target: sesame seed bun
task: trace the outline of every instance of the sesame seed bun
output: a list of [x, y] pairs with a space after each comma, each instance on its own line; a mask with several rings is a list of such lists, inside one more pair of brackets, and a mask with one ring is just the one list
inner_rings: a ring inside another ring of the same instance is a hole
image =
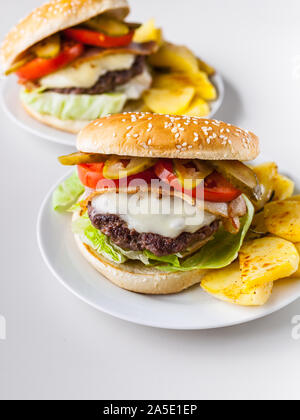
[[172, 272], [168, 273], [162, 272], [154, 268], [148, 267], [141, 263], [133, 261], [122, 264], [113, 263], [96, 253], [87, 245], [82, 242], [78, 235], [75, 235], [75, 241], [82, 255], [97, 271], [114, 284], [121, 288], [129, 291], [144, 294], [157, 295], [176, 294], [196, 284], [199, 284], [205, 272], [204, 270], [196, 270], [185, 272]]
[[52, 0], [36, 9], [14, 27], [5, 38], [0, 50], [0, 64], [1, 72], [6, 72], [18, 59], [22, 53], [37, 43], [58, 32], [73, 26], [78, 25], [100, 14], [106, 13], [119, 19], [124, 19], [128, 14], [130, 9], [127, 0]]
[[73, 120], [62, 120], [54, 116], [39, 113], [31, 108], [21, 101], [21, 103], [25, 110], [31, 117], [35, 119], [41, 123], [53, 128], [66, 132], [73, 134], [78, 134], [84, 127], [88, 125], [91, 121]]
[[247, 161], [255, 159], [259, 153], [259, 139], [253, 133], [223, 122], [193, 117], [174, 116], [146, 113], [126, 113], [117, 114], [102, 118], [90, 124], [81, 131], [77, 139], [77, 147], [79, 151], [89, 153], [126, 156], [165, 158], [214, 160], [232, 160]]

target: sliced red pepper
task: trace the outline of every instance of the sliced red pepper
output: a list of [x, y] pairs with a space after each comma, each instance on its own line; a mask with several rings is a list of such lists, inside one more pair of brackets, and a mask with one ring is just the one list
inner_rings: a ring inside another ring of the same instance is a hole
[[33, 81], [46, 76], [66, 66], [80, 56], [81, 56], [84, 51], [84, 46], [79, 43], [73, 43], [67, 42], [63, 47], [62, 51], [57, 57], [50, 59], [36, 58], [29, 62], [19, 69], [16, 73], [20, 79], [20, 83], [24, 83], [28, 81]]
[[72, 29], [66, 29], [64, 32], [67, 38], [74, 40], [74, 41], [89, 45], [105, 48], [109, 48], [124, 47], [129, 45], [132, 41], [134, 35], [133, 31], [125, 35], [117, 37], [113, 37], [99, 32], [86, 29], [76, 29], [70, 28]]

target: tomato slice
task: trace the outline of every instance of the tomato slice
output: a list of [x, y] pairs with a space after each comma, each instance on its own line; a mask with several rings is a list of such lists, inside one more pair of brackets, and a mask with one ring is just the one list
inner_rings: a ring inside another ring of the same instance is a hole
[[[82, 184], [87, 187], [93, 189], [97, 189], [99, 182], [106, 179], [111, 182], [117, 187], [121, 184], [119, 180], [109, 180], [103, 176], [104, 163], [98, 163], [96, 164], [84, 164], [78, 165], [78, 172], [79, 178]], [[144, 181], [148, 184], [150, 184], [152, 180], [157, 178], [152, 167], [149, 169], [136, 175], [128, 176], [126, 186], [132, 181], [137, 179]]]
[[85, 44], [99, 47], [106, 48], [124, 47], [130, 44], [132, 40], [134, 35], [133, 31], [125, 35], [116, 37], [110, 36], [100, 32], [84, 29], [76, 29], [70, 28], [72, 29], [65, 29], [64, 33], [66, 37], [75, 41]]
[[77, 166], [78, 170], [78, 175], [80, 180], [83, 185], [87, 187], [92, 189], [96, 189], [98, 182], [105, 178], [103, 176], [103, 171], [104, 163], [98, 163], [96, 164], [82, 164]]
[[[204, 198], [206, 201], [217, 202], [230, 202], [242, 194], [240, 191], [232, 186], [223, 176], [216, 172], [214, 172], [206, 178], [204, 184]], [[158, 178], [178, 191], [182, 192], [183, 188], [179, 180], [174, 172], [173, 164], [172, 160], [161, 160], [156, 163], [155, 167], [134, 175], [127, 177], [127, 185], [129, 185], [132, 180], [142, 180], [150, 184], [152, 180]], [[106, 179], [103, 174], [104, 164], [105, 163], [86, 164], [78, 165], [78, 173], [81, 183], [87, 187], [93, 189], [97, 189], [98, 183], [102, 180]], [[195, 198], [199, 193], [199, 188], [195, 188], [192, 190], [184, 190], [184, 193]], [[118, 187], [123, 180], [108, 180]]]
[[[205, 179], [204, 188], [204, 200], [208, 201], [217, 202], [228, 202], [232, 201], [242, 193], [236, 189], [221, 175], [216, 172], [212, 172], [214, 173], [210, 175]], [[184, 190], [181, 183], [174, 171], [173, 162], [170, 160], [160, 160], [156, 165], [154, 169], [155, 173], [161, 180], [169, 185], [173, 188], [181, 192]], [[199, 192], [199, 187], [192, 190], [185, 189], [184, 193], [191, 196], [195, 198]]]
[[177, 190], [182, 191], [182, 186], [179, 179], [176, 175], [174, 171], [173, 164], [172, 160], [159, 160], [155, 166], [154, 170], [157, 177], [170, 186]]
[[79, 43], [73, 43], [67, 42], [63, 47], [62, 51], [57, 57], [50, 59], [40, 58], [36, 58], [29, 62], [19, 69], [16, 73], [19, 77], [20, 83], [24, 83], [28, 81], [32, 81], [46, 76], [66, 66], [80, 56], [81, 56], [84, 50], [84, 46]]
[[241, 191], [237, 189], [221, 175], [217, 172], [215, 172], [209, 176], [205, 179], [204, 194], [205, 200], [215, 202], [230, 202], [232, 201], [241, 195]]

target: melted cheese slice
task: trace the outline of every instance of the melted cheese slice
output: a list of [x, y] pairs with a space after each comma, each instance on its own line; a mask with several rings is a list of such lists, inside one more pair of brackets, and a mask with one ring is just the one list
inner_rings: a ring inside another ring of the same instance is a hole
[[211, 224], [217, 217], [207, 212], [199, 210], [177, 197], [164, 196], [160, 197], [154, 194], [140, 192], [132, 195], [121, 193], [109, 192], [98, 196], [92, 200], [92, 206], [94, 211], [98, 214], [108, 214], [117, 215], [128, 224], [129, 229], [133, 229], [140, 233], [152, 233], [171, 238], [177, 238], [181, 233], [185, 232], [194, 233], [203, 227]]
[[152, 82], [152, 78], [148, 70], [146, 68], [143, 73], [137, 76], [132, 79], [127, 83], [123, 85], [118, 86], [115, 91], [116, 92], [124, 93], [126, 95], [127, 99], [135, 100], [139, 99], [142, 95], [144, 91], [148, 90], [151, 86]]
[[107, 73], [107, 72], [119, 70], [127, 70], [131, 68], [135, 60], [135, 56], [131, 54], [112, 54], [89, 61], [75, 64], [76, 62], [65, 68], [40, 79], [40, 86], [47, 88], [70, 88], [74, 87], [79, 88], [89, 88], [94, 86], [100, 77]]

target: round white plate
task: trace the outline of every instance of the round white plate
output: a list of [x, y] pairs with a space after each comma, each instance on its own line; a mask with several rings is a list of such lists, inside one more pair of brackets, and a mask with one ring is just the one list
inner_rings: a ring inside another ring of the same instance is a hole
[[[24, 109], [20, 102], [19, 95], [20, 87], [14, 77], [9, 77], [3, 81], [3, 85], [1, 91], [1, 99], [2, 105], [5, 111], [15, 124], [19, 125], [23, 129], [46, 140], [75, 148], [76, 140], [76, 135], [61, 131], [47, 126], [30, 117]], [[224, 85], [222, 77], [217, 73], [212, 79], [218, 91], [219, 95], [216, 101], [211, 102], [211, 112], [208, 118], [212, 117], [219, 109], [224, 99]]]
[[125, 291], [112, 284], [91, 267], [78, 250], [71, 232], [71, 214], [62, 215], [55, 213], [52, 208], [51, 198], [54, 190], [66, 176], [53, 187], [46, 197], [40, 209], [37, 228], [38, 242], [43, 257], [48, 267], [56, 278], [68, 289], [82, 300], [97, 309], [118, 318], [142, 325], [170, 329], [193, 330], [201, 330], [231, 326], [248, 322], [271, 314], [288, 305], [300, 297], [300, 280], [288, 280], [277, 282], [270, 300], [265, 306], [256, 308], [239, 307], [219, 301], [208, 295], [197, 286], [177, 295], [161, 296], [146, 296]]
[[26, 112], [21, 104], [19, 96], [20, 91], [20, 87], [17, 83], [16, 78], [12, 76], [7, 78], [2, 82], [3, 84], [1, 91], [1, 97], [2, 107], [12, 121], [23, 129], [34, 135], [35, 135], [49, 141], [72, 147], [75, 147], [76, 143], [76, 135], [58, 130], [43, 124], [34, 119]]

